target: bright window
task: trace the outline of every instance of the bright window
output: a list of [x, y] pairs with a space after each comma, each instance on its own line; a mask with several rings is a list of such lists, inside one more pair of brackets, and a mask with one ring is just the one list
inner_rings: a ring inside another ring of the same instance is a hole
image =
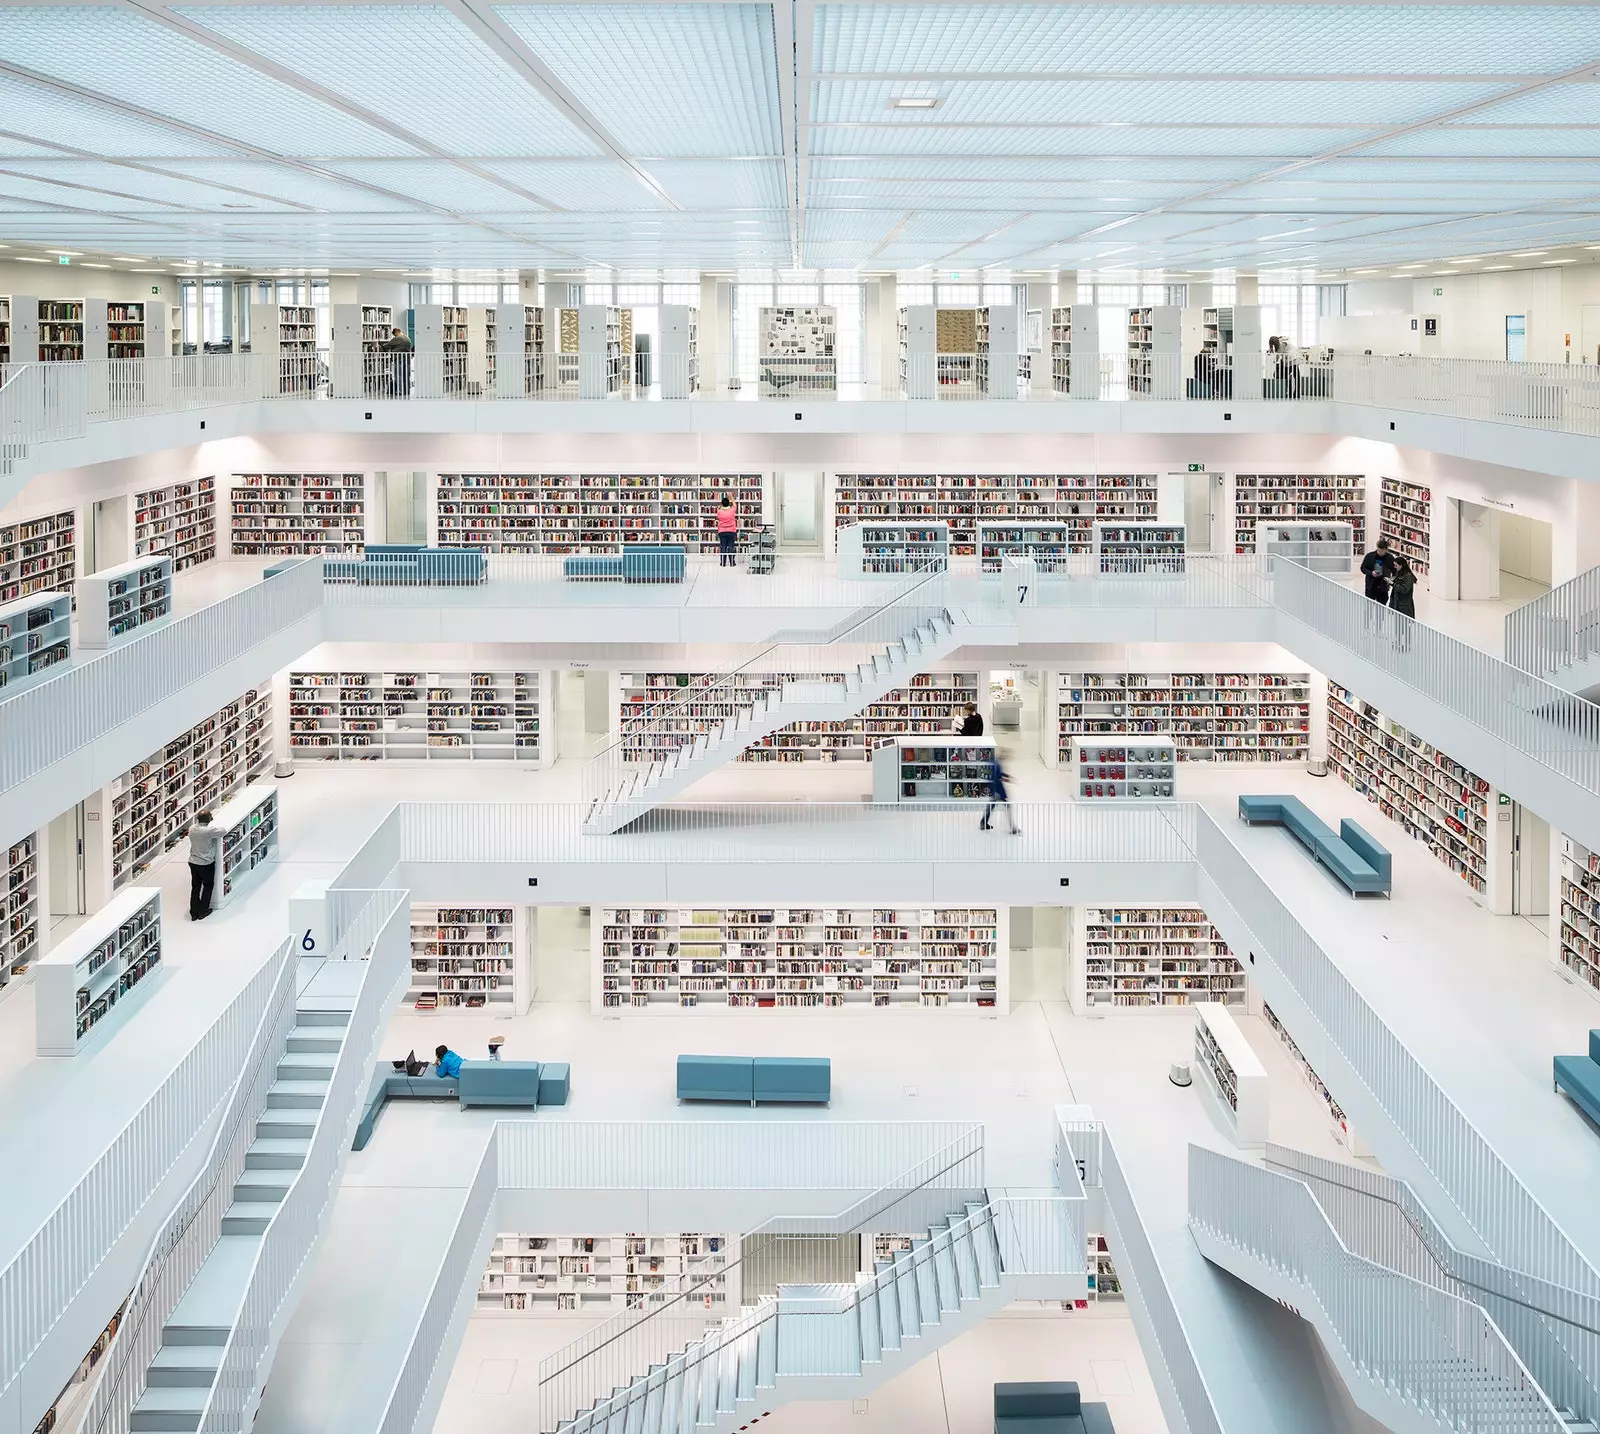
[[822, 303], [836, 309], [836, 355], [838, 379], [842, 382], [861, 382], [863, 377], [865, 316], [865, 289], [859, 284], [841, 284], [824, 284], [822, 291]]
[[661, 287], [662, 293], [661, 300], [662, 304], [683, 305], [699, 307], [701, 291], [699, 283], [664, 283]]
[[897, 288], [897, 304], [901, 306], [930, 305], [934, 303], [934, 285], [930, 283], [898, 283]]

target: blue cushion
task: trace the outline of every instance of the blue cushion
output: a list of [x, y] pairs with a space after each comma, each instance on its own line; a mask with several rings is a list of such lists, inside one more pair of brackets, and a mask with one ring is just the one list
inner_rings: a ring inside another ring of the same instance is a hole
[[660, 545], [625, 544], [621, 553], [622, 573], [625, 581], [681, 581], [685, 572], [685, 550], [682, 546]]
[[677, 1099], [687, 1099], [752, 1101], [754, 1091], [753, 1058], [711, 1055], [680, 1055], [677, 1059]]
[[390, 557], [419, 553], [426, 550], [423, 544], [367, 544], [364, 548], [365, 554], [370, 557]]
[[1600, 1029], [1594, 1029], [1589, 1032], [1588, 1047], [1590, 1060], [1600, 1064]]
[[564, 1106], [568, 1100], [570, 1089], [570, 1066], [566, 1063], [541, 1063], [538, 1080], [538, 1105], [543, 1106]]
[[1342, 882], [1353, 891], [1382, 891], [1385, 884], [1377, 872], [1350, 848], [1330, 835], [1311, 844], [1314, 855], [1338, 875]]
[[563, 565], [564, 578], [620, 578], [623, 574], [622, 558], [607, 556], [573, 556], [565, 559]]
[[1600, 1064], [1584, 1056], [1558, 1056], [1553, 1058], [1553, 1071], [1555, 1083], [1595, 1120], [1600, 1122]]
[[464, 1108], [475, 1106], [537, 1106], [541, 1064], [534, 1062], [485, 1061], [463, 1062], [459, 1079], [460, 1104]]
[[825, 1058], [787, 1057], [757, 1057], [754, 1062], [754, 1078], [753, 1097], [756, 1101], [790, 1101], [828, 1104], [830, 1098], [831, 1062]]
[[1392, 880], [1392, 857], [1390, 852], [1382, 846], [1351, 819], [1343, 818], [1340, 825], [1340, 839], [1375, 871], [1383, 881], [1386, 890]]
[[1280, 798], [1282, 822], [1305, 843], [1310, 845], [1319, 840], [1335, 840], [1333, 830], [1317, 816], [1297, 797], [1287, 796]]
[[1240, 795], [1238, 799], [1238, 816], [1248, 822], [1281, 823], [1283, 819], [1281, 803], [1284, 799], [1278, 796], [1258, 795]]
[[1065, 1381], [995, 1383], [993, 1393], [995, 1418], [1033, 1419], [1041, 1417], [1078, 1414], [1080, 1409], [1080, 1388], [1076, 1382]]

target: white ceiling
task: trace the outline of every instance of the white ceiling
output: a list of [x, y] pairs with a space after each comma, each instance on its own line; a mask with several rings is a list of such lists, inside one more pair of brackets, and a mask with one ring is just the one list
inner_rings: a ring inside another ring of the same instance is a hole
[[1127, 4], [506, 3], [0, 3], [0, 241], [245, 267], [654, 267], [1338, 269], [1600, 241], [1600, 5]]

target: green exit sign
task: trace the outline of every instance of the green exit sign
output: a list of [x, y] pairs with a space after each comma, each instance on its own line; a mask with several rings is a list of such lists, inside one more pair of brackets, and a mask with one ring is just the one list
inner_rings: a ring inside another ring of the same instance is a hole
[[65, 266], [70, 265], [70, 256], [63, 254], [58, 256], [58, 264]]
[[1205, 471], [1205, 465], [1200, 463], [1189, 463], [1187, 466], [1187, 471], [1192, 473]]

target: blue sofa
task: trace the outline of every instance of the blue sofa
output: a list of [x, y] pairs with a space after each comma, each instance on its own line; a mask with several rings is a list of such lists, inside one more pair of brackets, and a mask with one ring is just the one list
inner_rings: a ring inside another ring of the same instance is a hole
[[374, 545], [367, 545], [361, 558], [327, 558], [324, 563], [324, 581], [370, 585], [475, 585], [487, 581], [487, 557], [477, 549], [433, 549], [418, 545]]
[[1553, 1087], [1558, 1092], [1564, 1088], [1570, 1099], [1596, 1122], [1600, 1124], [1600, 1028], [1589, 1032], [1587, 1056], [1556, 1056], [1553, 1060]]
[[1353, 895], [1364, 894], [1392, 895], [1392, 855], [1352, 820], [1342, 819], [1338, 836], [1297, 797], [1284, 795], [1241, 795], [1238, 799], [1238, 815], [1248, 824], [1272, 824], [1285, 826], [1319, 863], [1325, 866]]
[[458, 1080], [460, 1106], [464, 1109], [477, 1106], [537, 1106], [540, 1087], [541, 1063], [489, 1060], [463, 1062]]
[[415, 1077], [395, 1071], [391, 1061], [380, 1062], [375, 1069], [351, 1148], [361, 1151], [369, 1141], [386, 1104], [392, 1100], [455, 1100], [463, 1110], [474, 1106], [517, 1106], [526, 1107], [566, 1105], [570, 1087], [570, 1067], [564, 1063], [464, 1061], [459, 1078], [439, 1078], [431, 1067]]
[[608, 555], [582, 555], [565, 558], [563, 565], [564, 577], [568, 579], [617, 580], [628, 582], [682, 582], [686, 569], [686, 548], [681, 545], [624, 544], [620, 553]]
[[831, 1096], [831, 1062], [825, 1058], [789, 1057], [743, 1057], [708, 1055], [680, 1055], [677, 1060], [677, 1100], [737, 1101], [753, 1105], [759, 1102], [816, 1103], [829, 1104]]
[[1078, 1383], [1069, 1381], [996, 1383], [993, 1392], [995, 1434], [1115, 1434], [1106, 1404], [1082, 1402]]

